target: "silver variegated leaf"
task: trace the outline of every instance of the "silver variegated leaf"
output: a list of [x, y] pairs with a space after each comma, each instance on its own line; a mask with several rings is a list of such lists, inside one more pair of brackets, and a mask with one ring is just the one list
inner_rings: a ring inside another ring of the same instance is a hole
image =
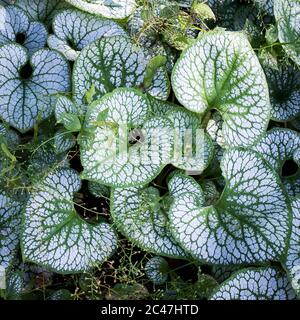
[[295, 299], [295, 294], [288, 280], [286, 275], [282, 274], [278, 269], [270, 267], [265, 268], [251, 268], [242, 270], [236, 273], [223, 283], [217, 291], [212, 295], [211, 300], [291, 300]]
[[136, 6], [136, 0], [66, 0], [67, 2], [81, 10], [97, 15], [100, 15], [108, 18], [115, 19], [123, 19], [129, 16], [134, 10]]
[[271, 108], [266, 78], [258, 60], [245, 35], [235, 32], [215, 31], [202, 34], [194, 44], [183, 53], [173, 69], [172, 80], [173, 89], [179, 101], [189, 110], [203, 114], [211, 109], [217, 109], [223, 117], [223, 136], [227, 146], [243, 146], [250, 145], [258, 139], [265, 131], [269, 121]]
[[70, 7], [64, 0], [10, 0], [10, 2], [24, 10], [33, 21], [39, 21], [44, 22], [48, 24], [52, 21], [53, 16], [61, 10]]
[[285, 263], [285, 266], [288, 272], [288, 275], [290, 279], [292, 287], [293, 287], [298, 297], [300, 297], [300, 198], [295, 198], [292, 202], [293, 221], [291, 238], [287, 256]]
[[155, 256], [148, 260], [145, 266], [145, 272], [148, 278], [156, 285], [160, 285], [164, 284], [167, 280], [168, 279], [169, 267], [167, 262], [164, 258], [159, 256]]
[[103, 37], [118, 36], [126, 36], [125, 32], [116, 22], [109, 20], [76, 10], [70, 10], [65, 10], [57, 14], [54, 19], [53, 24], [54, 35], [50, 35], [47, 42], [49, 47], [62, 53], [69, 61], [75, 61], [81, 50], [92, 42]]
[[126, 187], [146, 184], [156, 177], [160, 172], [170, 161], [172, 157], [173, 147], [173, 127], [170, 121], [161, 117], [153, 117], [149, 119], [150, 109], [146, 97], [136, 90], [122, 88], [104, 96], [101, 100], [95, 102], [91, 105], [85, 122], [86, 132], [81, 133], [79, 141], [81, 149], [81, 161], [84, 168], [82, 175], [85, 179], [111, 186], [120, 187]]
[[19, 244], [21, 217], [22, 203], [17, 201], [9, 196], [6, 191], [1, 191], [0, 194], [0, 267], [5, 269], [9, 267], [12, 262], [14, 258]]
[[279, 41], [281, 42], [288, 56], [300, 67], [300, 0], [274, 0], [274, 12], [277, 24]]
[[285, 67], [282, 66], [277, 69], [268, 67], [264, 68], [269, 86], [271, 105], [272, 105], [271, 118], [276, 121], [290, 121], [296, 118], [300, 113], [300, 73], [297, 69], [292, 67], [293, 66]]
[[32, 55], [30, 62], [26, 49], [17, 44], [7, 44], [0, 47], [0, 110], [2, 119], [9, 123], [13, 127], [24, 133], [32, 128], [38, 120], [42, 120], [50, 116], [53, 111], [56, 99], [54, 95], [60, 92], [65, 92], [70, 90], [70, 78], [69, 67], [67, 63], [59, 53], [45, 49], [39, 50]]
[[45, 27], [42, 23], [30, 20], [26, 13], [21, 9], [17, 7], [13, 6], [7, 6], [1, 14], [4, 15], [5, 21], [1, 21], [0, 32], [0, 45], [6, 44], [12, 42], [16, 42], [22, 45], [27, 48], [30, 55], [31, 55], [36, 51], [44, 47], [47, 39], [48, 33]]
[[256, 152], [239, 149], [231, 149], [224, 154], [221, 165], [223, 175], [226, 181], [226, 185], [220, 198], [214, 205], [203, 207], [203, 200], [191, 193], [185, 193], [175, 199], [169, 212], [170, 226], [173, 235], [185, 250], [204, 263], [224, 265], [265, 262], [269, 260], [282, 260], [286, 252], [291, 221], [290, 207], [285, 193], [278, 177], [268, 164]]
[[86, 271], [105, 261], [115, 250], [117, 241], [116, 236], [111, 226], [107, 223], [91, 224], [83, 220], [76, 212], [73, 203], [73, 195], [81, 188], [81, 182], [76, 172], [71, 169], [59, 169], [49, 174], [35, 186], [28, 201], [24, 216], [24, 221], [22, 235], [22, 251], [24, 259], [46, 267], [58, 273], [76, 273]]
[[[300, 193], [300, 172], [299, 168], [300, 164], [300, 134], [294, 131], [289, 129], [279, 128], [274, 128], [268, 132], [253, 148], [260, 153], [263, 158], [271, 165], [281, 178], [286, 190], [290, 196], [295, 196]], [[297, 172], [291, 175], [286, 177], [282, 175], [282, 169], [285, 163], [290, 160], [294, 162], [298, 167]]]
[[71, 133], [63, 129], [59, 130], [55, 133], [54, 138], [53, 145], [56, 153], [58, 154], [67, 152], [69, 150], [75, 146], [76, 142], [76, 137]]
[[23, 277], [23, 273], [20, 271], [16, 271], [14, 272], [10, 272], [7, 277], [6, 290], [5, 294], [7, 300], [21, 300], [22, 298], [22, 293], [24, 289], [25, 285], [25, 283]]
[[112, 191], [111, 198], [111, 213], [118, 229], [132, 242], [145, 250], [157, 254], [171, 257], [184, 258], [188, 257], [174, 239], [169, 230], [169, 223], [167, 213], [170, 203], [175, 198], [182, 193], [189, 191], [201, 198], [202, 196], [202, 190], [195, 180], [182, 174], [176, 173], [170, 180], [168, 184], [169, 188], [169, 195], [162, 198], [159, 193], [159, 190], [151, 186], [122, 188], [117, 188]]
[[[92, 85], [95, 87], [95, 100], [100, 98], [105, 94], [112, 91], [116, 88], [121, 87], [142, 87], [145, 75], [146, 68], [151, 57], [148, 52], [132, 43], [129, 37], [118, 36], [103, 38], [94, 42], [82, 50], [74, 65], [73, 80], [73, 96], [75, 103], [80, 104], [84, 102], [85, 93], [90, 89]], [[159, 68], [155, 74], [151, 86], [146, 89], [151, 95], [163, 100], [167, 99], [170, 90], [167, 72], [163, 68]]]

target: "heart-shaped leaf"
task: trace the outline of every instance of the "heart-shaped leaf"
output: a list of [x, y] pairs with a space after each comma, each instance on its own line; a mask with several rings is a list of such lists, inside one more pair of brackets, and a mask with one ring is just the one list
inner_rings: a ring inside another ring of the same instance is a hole
[[158, 189], [150, 186], [123, 188], [117, 188], [112, 190], [111, 199], [111, 213], [118, 229], [132, 242], [145, 250], [161, 255], [180, 258], [188, 257], [174, 239], [169, 230], [169, 223], [167, 215], [168, 209], [174, 198], [187, 191], [197, 195], [200, 198], [204, 196], [201, 189], [194, 179], [177, 172], [170, 180], [168, 184], [170, 193], [161, 198]]
[[17, 7], [11, 6], [6, 6], [3, 13], [5, 18], [4, 25], [2, 21], [0, 32], [0, 45], [6, 44], [12, 42], [16, 42], [22, 45], [28, 49], [30, 56], [36, 51], [44, 47], [47, 39], [48, 33], [45, 27], [42, 23], [36, 22], [32, 22], [27, 15], [23, 10]]
[[94, 14], [103, 16], [108, 18], [115, 19], [122, 19], [128, 17], [134, 10], [136, 6], [135, 0], [65, 0], [69, 3], [73, 5], [81, 10]]
[[267, 82], [261, 66], [245, 35], [241, 33], [220, 31], [215, 31], [202, 34], [193, 45], [184, 52], [174, 67], [172, 78], [173, 89], [179, 101], [189, 110], [203, 114], [209, 110], [216, 109], [221, 113], [224, 121], [223, 130], [225, 142], [229, 146], [245, 146], [250, 145], [258, 139], [266, 130], [270, 115], [271, 108], [269, 98]]
[[157, 285], [161, 285], [165, 283], [167, 280], [170, 269], [167, 262], [164, 258], [159, 256], [156, 256], [147, 261], [147, 262], [145, 266], [145, 272], [147, 276], [153, 283]]
[[22, 237], [22, 249], [23, 257], [27, 260], [46, 267], [58, 273], [74, 273], [86, 271], [94, 266], [103, 262], [112, 254], [116, 247], [116, 236], [110, 225], [106, 223], [92, 224], [86, 222], [76, 213], [73, 203], [73, 195], [80, 189], [81, 183], [77, 173], [73, 170], [64, 168], [48, 174], [40, 183], [36, 185], [29, 199], [24, 215], [24, 219]]
[[291, 300], [295, 299], [295, 294], [286, 276], [281, 274], [280, 270], [272, 267], [265, 268], [250, 268], [239, 271], [222, 284], [218, 290], [211, 297], [212, 300]]
[[53, 17], [59, 10], [64, 9], [70, 7], [64, 0], [10, 0], [10, 2], [24, 10], [33, 21], [40, 21], [49, 24], [51, 21]]
[[231, 149], [224, 154], [221, 165], [222, 170], [226, 183], [223, 193], [217, 203], [208, 207], [203, 207], [202, 199], [190, 193], [183, 194], [175, 199], [169, 214], [171, 232], [179, 243], [191, 254], [196, 258], [206, 263], [223, 265], [264, 262], [270, 260], [279, 260], [284, 257], [288, 241], [291, 219], [290, 207], [278, 177], [268, 164], [255, 152], [238, 149]]
[[2, 119], [20, 131], [25, 132], [31, 129], [37, 121], [47, 118], [52, 113], [56, 98], [54, 95], [60, 92], [65, 92], [70, 90], [70, 83], [69, 66], [59, 53], [45, 49], [39, 50], [33, 54], [29, 62], [28, 53], [24, 48], [17, 44], [7, 44], [0, 47], [0, 110]]
[[[84, 102], [85, 93], [90, 89], [92, 85], [95, 87], [95, 99], [99, 99], [105, 94], [112, 91], [116, 88], [121, 87], [142, 87], [147, 66], [151, 56], [141, 48], [134, 45], [128, 37], [118, 36], [99, 39], [82, 50], [74, 65], [73, 80], [73, 97], [76, 104], [80, 105]], [[166, 71], [161, 67], [154, 77], [152, 85], [146, 89], [151, 95], [163, 100], [168, 98], [169, 92], [169, 81]]]
[[[148, 120], [150, 114], [150, 110], [147, 99], [137, 90], [120, 88], [122, 89], [116, 89], [113, 93], [105, 95], [102, 99], [93, 103], [90, 107], [85, 123], [86, 131], [81, 134], [79, 141], [81, 149], [81, 160], [84, 170], [82, 175], [85, 179], [117, 187], [126, 187], [134, 185], [140, 185], [148, 183], [158, 175], [165, 165], [169, 163], [172, 156], [173, 146], [173, 127], [170, 121], [161, 117], [154, 117]], [[97, 119], [103, 114], [105, 115], [105, 119]]]
[[19, 202], [11, 198], [5, 191], [1, 191], [0, 194], [0, 267], [4, 268], [4, 269], [8, 268], [15, 256], [17, 248], [19, 244], [19, 230], [21, 222], [21, 216], [22, 204]]
[[[254, 149], [259, 152], [262, 156], [278, 174], [281, 178], [286, 190], [290, 196], [294, 196], [300, 193], [300, 152], [299, 154], [300, 146], [300, 134], [290, 129], [274, 128], [268, 132], [254, 147]], [[284, 165], [288, 166], [288, 172], [285, 177]], [[294, 173], [289, 170], [294, 170], [291, 165], [297, 167]], [[292, 160], [292, 164], [288, 162]]]
[[278, 31], [278, 35], [279, 39], [283, 46], [288, 56], [300, 67], [300, 0], [274, 0], [274, 12], [277, 24]]
[[287, 257], [285, 262], [285, 266], [288, 272], [292, 287], [293, 287], [298, 297], [300, 296], [300, 198], [296, 198], [298, 199], [293, 200], [292, 204], [293, 218], [293, 222], [291, 238], [288, 252]]
[[300, 73], [297, 69], [290, 66], [291, 67], [279, 67], [278, 69], [267, 67], [264, 68], [269, 86], [271, 105], [272, 105], [271, 118], [276, 121], [290, 121], [296, 118], [300, 113]]
[[116, 23], [110, 20], [109, 20], [76, 10], [64, 10], [56, 15], [53, 22], [54, 35], [50, 35], [48, 39], [48, 44], [51, 49], [54, 49], [62, 53], [68, 60], [75, 61], [81, 50], [92, 42], [103, 37], [117, 36], [118, 35], [125, 36], [126, 34], [124, 30]]

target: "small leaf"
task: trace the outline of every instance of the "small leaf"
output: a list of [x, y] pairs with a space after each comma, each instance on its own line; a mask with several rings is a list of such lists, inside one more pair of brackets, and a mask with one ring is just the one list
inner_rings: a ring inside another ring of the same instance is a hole
[[70, 169], [58, 169], [58, 170], [48, 174], [41, 182], [36, 185], [29, 199], [24, 215], [24, 221], [22, 237], [22, 251], [24, 259], [46, 267], [58, 273], [74, 273], [83, 272], [88, 270], [103, 262], [112, 254], [116, 247], [116, 236], [110, 225], [106, 223], [92, 224], [87, 223], [76, 213], [73, 203], [73, 195], [80, 189], [81, 183], [79, 178], [76, 172]]
[[50, 35], [48, 39], [48, 46], [52, 49], [61, 52], [65, 57], [67, 59], [71, 61], [75, 61], [81, 50], [92, 42], [103, 37], [118, 36], [116, 35], [124, 36], [126, 35], [125, 31], [115, 22], [109, 20], [76, 10], [64, 10], [56, 15], [53, 22], [54, 35]]
[[280, 270], [270, 267], [265, 268], [251, 268], [242, 270], [237, 272], [221, 285], [219, 289], [212, 296], [211, 300], [291, 300], [295, 299], [294, 291], [290, 285], [286, 276], [281, 274]]
[[284, 49], [289, 57], [300, 67], [300, 0], [274, 0], [274, 11], [275, 17], [277, 24], [279, 41], [282, 43]]
[[69, 290], [65, 289], [60, 289], [51, 293], [47, 299], [48, 300], [66, 300], [71, 300], [71, 294]]
[[[101, 40], [97, 40], [82, 50], [74, 65], [73, 80], [73, 95], [75, 103], [81, 105], [84, 101], [84, 95], [94, 84], [95, 88], [94, 100], [99, 99], [108, 92], [112, 92], [115, 88], [124, 87], [130, 88], [142, 86], [144, 81], [146, 69], [149, 61], [151, 57], [147, 51], [134, 45], [131, 41], [129, 37], [116, 36], [114, 37], [102, 38]], [[169, 94], [169, 82], [167, 74], [163, 68], [160, 68], [153, 79], [153, 83], [146, 91], [159, 99], [166, 100]]]
[[65, 92], [70, 90], [70, 77], [68, 64], [57, 52], [46, 49], [39, 50], [32, 55], [29, 64], [27, 51], [19, 45], [15, 44], [7, 44], [0, 47], [0, 110], [2, 119], [9, 123], [9, 124], [23, 133], [33, 128], [37, 121], [45, 119], [51, 115], [56, 98], [54, 95], [60, 92]]
[[6, 44], [12, 42], [17, 42], [27, 48], [30, 55], [37, 51], [45, 46], [48, 34], [47, 30], [43, 24], [38, 22], [32, 22], [27, 15], [23, 10], [17, 7], [11, 6], [7, 6], [2, 14], [4, 14], [5, 21], [0, 30], [0, 45]]
[[146, 265], [145, 266], [145, 271], [148, 278], [156, 285], [161, 285], [165, 283], [167, 281], [169, 272], [170, 272], [170, 269], [167, 262], [164, 258], [157, 256], [156, 256], [147, 261]]
[[75, 136], [71, 133], [67, 131], [63, 130], [59, 130], [55, 133], [54, 138], [54, 148], [57, 154], [65, 153], [66, 152], [75, 146], [76, 142], [76, 140]]
[[224, 120], [223, 129], [223, 134], [227, 147], [252, 145], [266, 130], [270, 115], [271, 109], [266, 78], [257, 58], [246, 37], [241, 33], [216, 31], [202, 34], [193, 45], [184, 52], [174, 67], [172, 78], [173, 89], [179, 101], [189, 110], [203, 114], [208, 110], [217, 109], [221, 114]]
[[101, 198], [101, 197], [108, 198], [110, 197], [110, 188], [104, 185], [94, 182], [89, 181], [88, 185], [88, 189], [89, 191], [93, 196]]
[[129, 16], [134, 11], [136, 4], [135, 0], [95, 0], [91, 1], [87, 0], [66, 0], [67, 2], [81, 10], [97, 15], [103, 16], [107, 18], [116, 19], [123, 19]]
[[221, 164], [223, 175], [226, 181], [226, 185], [220, 198], [215, 204], [208, 207], [203, 207], [203, 199], [189, 192], [177, 197], [171, 207], [169, 214], [171, 232], [181, 246], [196, 258], [205, 263], [223, 265], [265, 262], [271, 260], [282, 260], [286, 252], [291, 220], [291, 213], [287, 198], [278, 177], [275, 173], [256, 152], [239, 149], [231, 149], [225, 153]]
[[25, 284], [23, 279], [23, 275], [22, 272], [18, 271], [16, 272], [10, 273], [7, 278], [6, 295], [6, 299], [11, 300], [22, 300], [22, 292], [24, 288]]

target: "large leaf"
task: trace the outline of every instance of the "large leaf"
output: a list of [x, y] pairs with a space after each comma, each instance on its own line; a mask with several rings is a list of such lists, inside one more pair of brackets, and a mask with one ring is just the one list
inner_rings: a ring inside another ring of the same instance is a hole
[[118, 188], [114, 189], [111, 195], [111, 213], [118, 229], [128, 238], [134, 243], [145, 250], [152, 252], [156, 254], [175, 257], [183, 258], [187, 256], [174, 239], [169, 230], [169, 221], [167, 215], [168, 209], [174, 198], [187, 191], [197, 195], [199, 198], [203, 197], [201, 188], [192, 178], [176, 173], [170, 180], [168, 184], [169, 188], [169, 193], [163, 197], [160, 196], [159, 190], [151, 186], [123, 188]]
[[274, 12], [277, 23], [278, 32], [278, 36], [280, 41], [283, 45], [283, 47], [290, 58], [300, 67], [300, 0], [274, 0]]
[[80, 136], [79, 142], [81, 149], [81, 161], [84, 168], [82, 175], [85, 179], [117, 187], [123, 187], [146, 184], [158, 175], [165, 165], [171, 162], [173, 148], [172, 135], [173, 127], [170, 121], [161, 117], [155, 117], [148, 119], [150, 114], [150, 110], [147, 99], [138, 91], [131, 89], [120, 88], [122, 89], [116, 89], [113, 93], [105, 95], [102, 99], [93, 103], [90, 107], [85, 124], [86, 129]]
[[0, 13], [4, 15], [5, 23], [1, 22], [0, 33], [0, 45], [12, 42], [17, 42], [21, 44], [28, 49], [30, 55], [39, 49], [43, 48], [45, 46], [48, 34], [46, 28], [42, 23], [36, 22], [32, 22], [27, 15], [23, 10], [17, 7], [12, 6], [8, 6], [4, 8], [5, 12]]
[[19, 244], [19, 239], [21, 219], [21, 214], [22, 204], [11, 198], [5, 191], [1, 191], [0, 194], [0, 267], [4, 268], [8, 268], [15, 256], [17, 248]]
[[268, 164], [255, 152], [238, 149], [232, 149], [225, 153], [221, 164], [223, 175], [226, 181], [226, 185], [220, 198], [215, 204], [204, 208], [201, 199], [193, 194], [185, 193], [175, 199], [170, 211], [170, 225], [172, 233], [179, 243], [191, 254], [196, 258], [206, 263], [222, 265], [265, 262], [269, 260], [280, 260], [284, 257], [289, 238], [291, 215], [289, 204], [278, 177]]
[[[85, 93], [93, 86], [95, 87], [95, 99], [98, 99], [108, 92], [112, 91], [118, 87], [142, 87], [146, 70], [150, 57], [146, 51], [134, 45], [128, 37], [116, 36], [98, 40], [91, 44], [82, 51], [75, 63], [73, 75], [73, 96], [75, 103], [82, 104], [84, 100]], [[151, 95], [161, 99], [167, 99], [169, 92], [169, 83], [166, 71], [161, 67], [157, 72], [150, 87], [146, 89]]]
[[106, 223], [92, 224], [88, 223], [81, 218], [74, 209], [73, 200], [73, 195], [81, 188], [81, 182], [76, 172], [70, 169], [60, 169], [47, 175], [37, 186], [36, 184], [25, 209], [22, 236], [22, 251], [24, 259], [49, 268], [54, 271], [61, 273], [74, 273], [86, 271], [107, 259], [116, 248], [116, 236], [110, 225]]
[[53, 24], [54, 35], [50, 35], [48, 39], [48, 44], [51, 49], [59, 50], [68, 60], [75, 61], [81, 50], [92, 42], [103, 37], [107, 37], [119, 35], [126, 35], [125, 31], [116, 23], [109, 20], [76, 10], [64, 10], [55, 16]]
[[255, 54], [250, 45], [245, 35], [241, 33], [218, 31], [202, 34], [195, 43], [183, 53], [174, 68], [172, 76], [173, 89], [179, 101], [189, 110], [203, 114], [209, 110], [216, 109], [221, 113], [224, 121], [223, 128], [224, 138], [227, 145], [234, 146], [243, 146], [250, 145], [260, 137], [265, 131], [269, 120], [271, 108], [269, 98], [268, 87], [264, 73]]
[[56, 98], [54, 95], [60, 92], [65, 92], [70, 90], [70, 83], [69, 66], [59, 53], [45, 49], [39, 50], [33, 54], [29, 63], [29, 58], [26, 49], [17, 44], [7, 44], [0, 47], [0, 111], [2, 119], [20, 131], [25, 132], [31, 129], [39, 119], [45, 119], [52, 113]]
[[[286, 189], [289, 195], [294, 196], [300, 193], [300, 152], [299, 154], [300, 146], [300, 134], [292, 130], [288, 129], [279, 128], [275, 128], [267, 132], [267, 133], [254, 147], [255, 150], [259, 152], [264, 159], [276, 170], [278, 174], [281, 178]], [[289, 163], [286, 161], [293, 161], [298, 168], [296, 172], [291, 175], [283, 176], [283, 168], [285, 164], [289, 167]]]
[[135, 0], [66, 0], [67, 2], [84, 11], [94, 14], [103, 16], [108, 18], [117, 19], [122, 19], [127, 17], [134, 11], [136, 4]]
[[295, 68], [291, 67], [284, 67], [282, 66], [277, 69], [268, 67], [264, 68], [269, 86], [270, 94], [271, 106], [272, 104], [271, 118], [276, 121], [289, 121], [295, 119], [300, 113], [300, 72]]
[[293, 218], [293, 222], [291, 238], [288, 252], [287, 257], [285, 262], [285, 266], [288, 272], [290, 278], [291, 284], [297, 294], [298, 297], [300, 297], [300, 198], [296, 198], [298, 199], [293, 200], [292, 204]]
[[236, 273], [221, 285], [219, 289], [212, 296], [211, 300], [291, 300], [295, 299], [295, 294], [287, 279], [286, 275], [282, 275], [278, 269], [270, 267], [265, 268], [253, 268], [245, 269]]

